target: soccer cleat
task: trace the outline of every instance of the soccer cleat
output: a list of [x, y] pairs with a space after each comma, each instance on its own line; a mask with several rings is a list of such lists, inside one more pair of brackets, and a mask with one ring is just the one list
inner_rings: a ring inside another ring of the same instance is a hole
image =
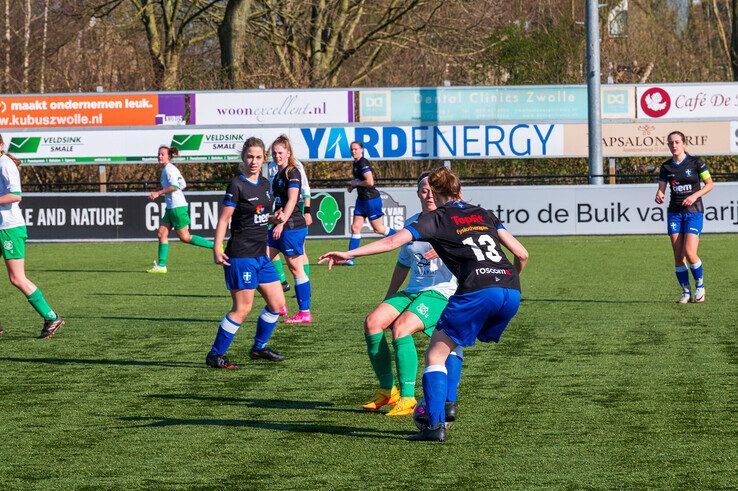
[[444, 442], [446, 439], [446, 428], [442, 423], [433, 428], [426, 428], [413, 435], [409, 436], [407, 439], [410, 441], [429, 441]]
[[232, 370], [240, 367], [234, 363], [230, 362], [228, 358], [224, 355], [208, 354], [205, 360], [207, 366], [214, 368], [227, 369]]
[[147, 273], [158, 274], [165, 274], [168, 272], [166, 266], [159, 266], [157, 262], [155, 261], [153, 267], [147, 270]]
[[300, 311], [298, 314], [292, 317], [284, 319], [285, 324], [308, 324], [313, 322], [312, 314], [308, 311]]
[[272, 350], [268, 347], [266, 347], [257, 350], [253, 348], [250, 353], [251, 359], [263, 359], [276, 362], [282, 362], [286, 357]]
[[287, 316], [288, 314], [288, 310], [285, 304], [280, 311], [279, 314], [281, 316]]
[[377, 411], [385, 405], [395, 406], [400, 398], [400, 394], [396, 387], [393, 387], [390, 392], [385, 389], [379, 389], [373, 397], [372, 399], [362, 405], [363, 409], [367, 411]]
[[412, 415], [417, 404], [417, 400], [413, 397], [400, 397], [400, 398], [395, 405], [390, 411], [386, 413], [386, 416], [405, 416]]
[[699, 286], [701, 287], [696, 287], [693, 301], [696, 303], [703, 303], [705, 300], [705, 287], [703, 286]]
[[450, 428], [452, 424], [456, 421], [457, 415], [457, 409], [456, 402], [446, 401], [445, 404], [445, 427]]
[[680, 298], [676, 303], [681, 304], [686, 304], [690, 302], [691, 300], [691, 293], [688, 291], [683, 291], [683, 292]]
[[55, 320], [45, 320], [41, 333], [39, 338], [43, 339], [47, 339], [51, 337], [59, 330], [65, 325], [65, 321], [62, 317], [58, 316]]
[[288, 292], [291, 288], [290, 284], [286, 281], [282, 282], [281, 283], [283, 291], [284, 292]]

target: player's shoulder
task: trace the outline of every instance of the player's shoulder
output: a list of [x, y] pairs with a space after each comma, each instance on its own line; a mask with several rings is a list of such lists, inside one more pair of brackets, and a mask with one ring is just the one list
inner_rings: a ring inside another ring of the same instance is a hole
[[17, 167], [15, 163], [8, 155], [3, 153], [0, 157], [0, 167], [6, 172], [10, 171], [11, 172], [17, 170]]
[[421, 213], [417, 213], [413, 215], [405, 220], [404, 225], [406, 226], [411, 224], [417, 222], [418, 218], [420, 217]]
[[691, 165], [698, 166], [696, 167], [704, 166], [705, 164], [704, 160], [699, 156], [688, 155], [687, 157], [688, 161]]

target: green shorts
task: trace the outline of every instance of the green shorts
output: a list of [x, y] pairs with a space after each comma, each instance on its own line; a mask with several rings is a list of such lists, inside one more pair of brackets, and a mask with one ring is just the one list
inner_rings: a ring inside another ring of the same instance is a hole
[[175, 230], [180, 230], [190, 225], [190, 220], [187, 206], [178, 207], [166, 210], [164, 215], [162, 218], [162, 222], [171, 224]]
[[25, 243], [27, 239], [27, 229], [25, 225], [21, 226], [0, 230], [0, 245], [2, 248], [2, 255], [4, 259], [24, 259], [25, 255]]
[[422, 323], [424, 328], [423, 330], [426, 335], [431, 336], [435, 328], [436, 324], [442, 313], [448, 303], [448, 299], [439, 292], [432, 290], [428, 290], [416, 293], [398, 292], [382, 302], [391, 306], [401, 313], [408, 311], [418, 316]]

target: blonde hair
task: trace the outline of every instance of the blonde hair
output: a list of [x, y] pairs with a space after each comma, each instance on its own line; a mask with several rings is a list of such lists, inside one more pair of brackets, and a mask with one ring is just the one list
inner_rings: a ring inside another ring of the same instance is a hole
[[277, 137], [272, 143], [270, 147], [272, 151], [276, 145], [280, 145], [284, 147], [289, 153], [287, 168], [297, 168], [296, 162], [289, 138], [284, 134]]

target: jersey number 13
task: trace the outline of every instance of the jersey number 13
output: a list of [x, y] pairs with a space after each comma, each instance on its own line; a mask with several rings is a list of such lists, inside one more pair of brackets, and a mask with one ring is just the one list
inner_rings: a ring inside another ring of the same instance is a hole
[[501, 261], [502, 257], [496, 248], [496, 244], [494, 240], [491, 236], [485, 234], [478, 237], [478, 244], [475, 242], [474, 237], [469, 237], [461, 242], [462, 244], [467, 245], [471, 248], [477, 260], [482, 261], [486, 259], [496, 262]]

